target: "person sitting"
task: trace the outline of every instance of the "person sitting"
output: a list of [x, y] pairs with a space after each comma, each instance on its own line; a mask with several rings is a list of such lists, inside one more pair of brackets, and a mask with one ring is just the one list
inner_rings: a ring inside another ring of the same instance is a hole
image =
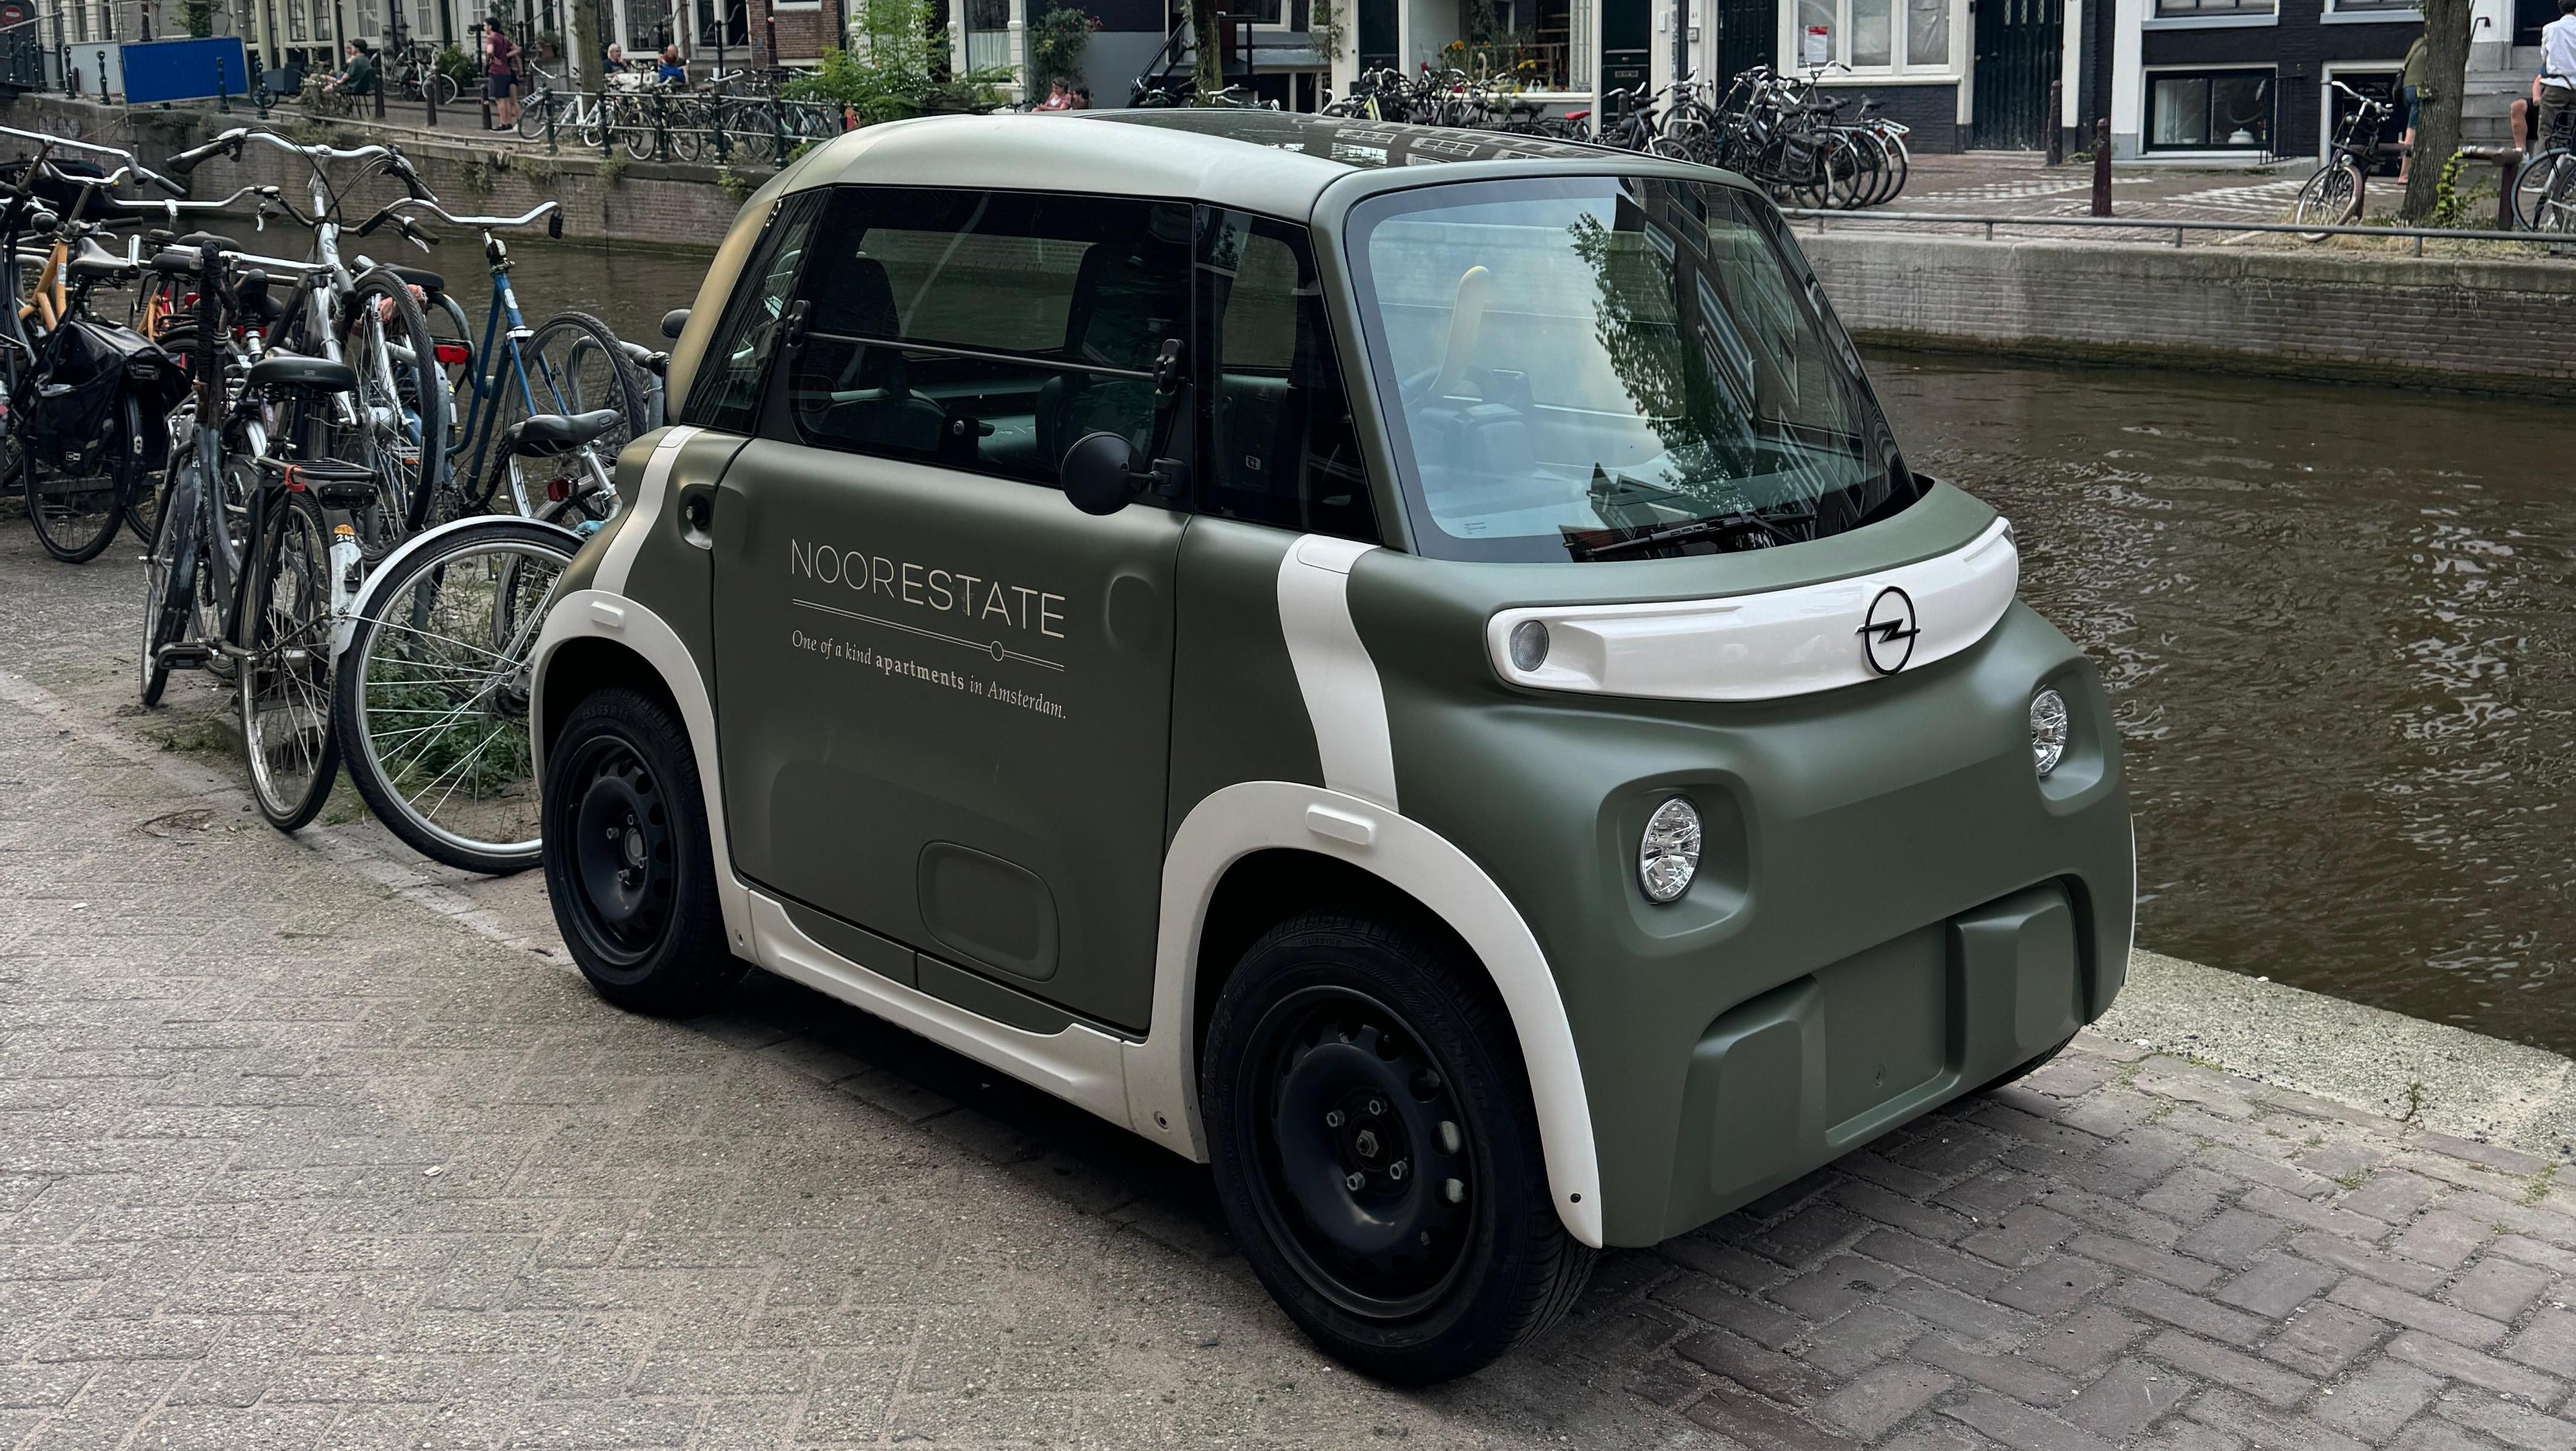
[[1061, 112], [1071, 107], [1071, 97], [1064, 81], [1059, 78], [1051, 82], [1048, 95], [1034, 106], [1034, 110], [1042, 112]]
[[667, 45], [661, 53], [656, 69], [656, 79], [664, 83], [674, 85], [685, 85], [687, 78], [686, 68], [675, 45]]
[[335, 95], [353, 99], [373, 94], [380, 83], [380, 68], [372, 46], [365, 39], [352, 39], [345, 49], [347, 65], [330, 79], [329, 88]]
[[603, 64], [603, 73], [609, 75], [624, 75], [628, 69], [621, 45], [612, 43], [606, 49]]

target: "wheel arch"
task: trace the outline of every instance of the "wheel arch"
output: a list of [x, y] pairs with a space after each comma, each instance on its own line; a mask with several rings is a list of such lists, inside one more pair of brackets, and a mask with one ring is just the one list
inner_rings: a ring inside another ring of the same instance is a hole
[[1205, 1019], [1232, 961], [1270, 924], [1320, 903], [1300, 891], [1358, 892], [1382, 909], [1414, 912], [1458, 941], [1492, 981], [1508, 1013], [1531, 1087], [1553, 1200], [1569, 1234], [1595, 1248], [1604, 1236], [1599, 1169], [1587, 1095], [1567, 1013], [1543, 951], [1507, 895], [1469, 856], [1426, 826], [1376, 801], [1301, 783], [1262, 781], [1225, 786], [1193, 807], [1166, 849], [1152, 1027], [1147, 1040], [1126, 1045], [1130, 1123], [1141, 1134], [1196, 1159], [1208, 1157], [1196, 1086]]
[[669, 623], [630, 597], [595, 588], [572, 591], [554, 601], [534, 654], [530, 716], [535, 728], [530, 751], [542, 799], [546, 758], [555, 730], [585, 695], [602, 688], [626, 684], [654, 695], [673, 709], [691, 744], [707, 818], [717, 890], [732, 952], [747, 957], [754, 953], [751, 901], [731, 862], [711, 697], [695, 659]]

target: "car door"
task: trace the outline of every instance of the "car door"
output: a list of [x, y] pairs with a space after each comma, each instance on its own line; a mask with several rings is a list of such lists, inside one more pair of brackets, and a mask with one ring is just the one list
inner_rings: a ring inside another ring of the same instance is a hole
[[1142, 1028], [1149, 1016], [1166, 790], [1174, 569], [1186, 515], [1150, 499], [1103, 518], [1079, 513], [1055, 486], [1056, 463], [1073, 439], [1104, 428], [1150, 446], [1158, 401], [1150, 369], [1166, 340], [1187, 336], [1190, 209], [1180, 204], [1040, 194], [850, 187], [835, 194], [808, 250], [759, 433], [726, 470], [714, 512], [714, 632], [729, 835], [742, 872], [786, 897], [922, 953], [920, 987], [958, 998], [955, 970], [1112, 1026]]

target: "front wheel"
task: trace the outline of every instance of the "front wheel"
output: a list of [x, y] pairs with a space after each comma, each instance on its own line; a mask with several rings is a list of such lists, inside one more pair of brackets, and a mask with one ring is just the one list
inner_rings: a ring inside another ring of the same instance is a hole
[[1368, 1375], [1407, 1385], [1442, 1381], [1475, 1370], [1556, 1321], [1587, 1279], [1593, 1253], [1565, 1232], [1551, 1197], [1529, 1084], [1503, 1007], [1479, 968], [1454, 944], [1412, 928], [1318, 913], [1284, 922], [1255, 943], [1227, 982], [1212, 1017], [1200, 1070], [1200, 1092], [1220, 1201], [1248, 1260], [1281, 1307], [1328, 1353]]
[[567, 947], [596, 992], [617, 1006], [654, 1015], [685, 1016], [704, 1010], [742, 975], [746, 964], [730, 955], [718, 897], [703, 790], [688, 735], [668, 704], [630, 689], [610, 686], [582, 698], [549, 742], [541, 788], [546, 891]]
[[185, 464], [174, 470], [164, 497], [155, 539], [147, 559], [145, 596], [138, 661], [139, 702], [148, 709], [158, 705], [164, 693], [171, 667], [162, 651], [185, 640], [195, 619], [201, 549], [201, 484], [194, 464]]
[[[2359, 215], [2362, 203], [2362, 181], [2357, 167], [2347, 159], [2340, 159], [2310, 177], [2301, 190], [2294, 205], [2293, 222], [2299, 225], [2324, 226], [2347, 225]], [[2303, 234], [2310, 241], [2322, 241], [2329, 234], [2318, 232]]]

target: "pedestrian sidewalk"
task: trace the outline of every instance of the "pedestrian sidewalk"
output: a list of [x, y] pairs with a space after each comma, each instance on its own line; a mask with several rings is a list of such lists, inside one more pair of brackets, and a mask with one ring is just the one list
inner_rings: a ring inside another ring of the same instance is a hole
[[1689, 1237], [1606, 1256], [1574, 1318], [1544, 1341], [1455, 1386], [1400, 1394], [1345, 1374], [1298, 1341], [1230, 1247], [1202, 1170], [860, 1013], [756, 972], [725, 1012], [685, 1025], [629, 1017], [596, 1001], [561, 959], [533, 876], [468, 889], [347, 815], [289, 840], [250, 812], [210, 689], [184, 679], [165, 713], [131, 710], [132, 567], [52, 565], [12, 517], [0, 522], [0, 1446], [1319, 1446], [2092, 1448], [2536, 1448], [2576, 1446], [2576, 1193], [2557, 1162], [2468, 1142], [2092, 1035], [2026, 1082], [1935, 1114]]

